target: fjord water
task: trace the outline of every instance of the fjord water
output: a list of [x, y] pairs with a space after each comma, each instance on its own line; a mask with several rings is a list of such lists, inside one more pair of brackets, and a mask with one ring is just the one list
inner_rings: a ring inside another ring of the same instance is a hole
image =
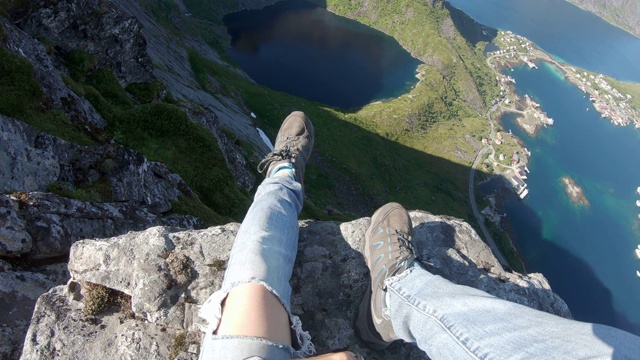
[[[636, 276], [636, 270], [640, 270], [640, 263], [633, 251], [640, 242], [640, 222], [635, 201], [640, 198], [635, 189], [640, 185], [640, 132], [632, 127], [615, 127], [596, 112], [585, 94], [565, 80], [559, 70], [547, 64], [539, 64], [540, 69], [520, 67], [506, 73], [515, 78], [517, 93], [531, 95], [556, 122], [552, 127], [542, 129], [536, 138], [524, 134], [515, 124], [513, 115], [505, 115], [502, 120], [505, 128], [513, 131], [532, 152], [529, 168], [529, 196], [522, 202], [516, 197], [505, 199], [504, 206], [511, 232], [529, 271], [542, 272], [549, 280], [553, 289], [567, 302], [575, 318], [585, 321], [606, 323], [640, 335], [640, 278]], [[640, 81], [640, 40], [596, 17], [560, 0], [529, 1], [525, 0], [449, 0], [450, 3], [485, 25], [506, 30], [528, 37], [559, 60], [626, 80]], [[587, 208], [574, 205], [567, 196], [560, 178], [570, 176], [582, 187], [591, 205]]]
[[503, 30], [509, 30], [517, 34], [528, 38], [559, 60], [592, 71], [605, 74], [624, 81], [640, 82], [640, 38], [612, 25], [593, 14], [582, 10], [564, 0], [448, 0], [449, 3], [484, 25]]
[[[640, 211], [635, 202], [640, 196], [635, 192], [640, 183], [640, 132], [636, 129], [613, 126], [596, 112], [587, 95], [566, 81], [551, 65], [542, 64], [538, 70], [520, 66], [507, 73], [517, 81], [517, 93], [521, 96], [529, 93], [555, 121], [552, 127], [542, 129], [537, 137], [530, 137], [515, 124], [513, 115], [505, 115], [502, 120], [504, 127], [522, 139], [532, 154], [529, 166], [530, 172], [527, 182], [531, 192], [523, 202], [514, 196], [505, 200], [504, 205], [511, 232], [529, 271], [542, 272], [549, 280], [552, 287], [567, 303], [576, 319], [607, 324], [640, 334], [640, 281], [635, 272], [640, 269], [640, 262], [633, 251], [640, 242], [640, 221], [637, 216]], [[573, 204], [567, 195], [560, 179], [568, 175], [581, 187], [590, 203], [589, 208]]]
[[409, 90], [417, 81], [416, 70], [420, 62], [401, 47], [396, 40], [378, 31], [349, 19], [337, 16], [309, 2], [298, 0], [287, 0], [260, 10], [244, 11], [230, 14], [223, 19], [231, 38], [231, 49], [226, 53], [255, 81], [268, 87], [340, 108], [352, 108], [362, 106], [374, 101], [399, 96]]

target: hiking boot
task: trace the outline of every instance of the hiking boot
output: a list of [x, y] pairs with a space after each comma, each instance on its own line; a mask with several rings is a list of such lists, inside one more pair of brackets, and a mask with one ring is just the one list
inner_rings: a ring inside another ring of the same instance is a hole
[[370, 272], [371, 282], [360, 305], [356, 328], [359, 335], [371, 348], [380, 350], [387, 347], [398, 338], [393, 330], [391, 321], [382, 314], [387, 311], [388, 306], [385, 302], [386, 291], [385, 280], [398, 274], [410, 267], [415, 258], [412, 241], [412, 222], [406, 210], [399, 203], [388, 203], [377, 210], [371, 218], [371, 223], [365, 235], [364, 257]]
[[283, 168], [289, 169], [289, 173], [293, 172], [294, 179], [301, 184], [304, 190], [304, 172], [314, 144], [314, 128], [309, 118], [302, 112], [298, 111], [294, 111], [284, 120], [277, 135], [274, 150], [265, 156], [258, 166], [258, 170], [261, 174], [266, 171], [266, 177], [270, 177], [274, 175], [274, 171]]

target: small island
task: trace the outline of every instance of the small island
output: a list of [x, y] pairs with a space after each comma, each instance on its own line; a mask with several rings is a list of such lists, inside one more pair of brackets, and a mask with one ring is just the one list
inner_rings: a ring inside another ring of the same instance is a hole
[[574, 204], [579, 205], [586, 207], [590, 207], [590, 204], [584, 193], [582, 188], [578, 186], [576, 182], [571, 178], [567, 176], [561, 178], [561, 180], [564, 184], [566, 193]]

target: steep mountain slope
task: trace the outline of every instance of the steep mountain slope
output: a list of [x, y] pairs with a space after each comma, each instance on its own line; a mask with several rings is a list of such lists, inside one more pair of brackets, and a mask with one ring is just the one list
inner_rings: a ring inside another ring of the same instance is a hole
[[588, 11], [589, 11], [626, 30], [639, 37], [640, 37], [640, 0], [566, 0]]
[[[158, 227], [109, 239], [85, 240], [75, 243], [71, 251], [69, 269], [73, 278], [68, 284], [56, 287], [40, 297], [26, 339], [22, 359], [44, 359], [54, 354], [56, 359], [92, 358], [97, 354], [109, 354], [108, 358], [123, 359], [197, 359], [200, 348], [201, 333], [197, 325], [201, 322], [197, 315], [198, 308], [216, 287], [220, 286], [238, 224], [229, 224], [202, 230], [180, 231], [175, 229]], [[387, 359], [427, 359], [426, 354], [412, 344], [398, 342], [387, 349], [378, 351], [369, 348], [356, 336], [353, 326], [360, 300], [367, 288], [367, 270], [363, 257], [363, 235], [369, 225], [369, 218], [348, 222], [300, 221], [300, 238], [296, 263], [292, 279], [292, 312], [301, 318], [305, 330], [309, 332], [319, 354], [348, 349], [370, 360]], [[502, 298], [565, 317], [571, 317], [566, 304], [549, 289], [548, 283], [541, 274], [523, 275], [504, 271], [490, 251], [469, 225], [459, 220], [414, 210], [411, 215], [415, 228], [414, 237], [419, 258], [428, 270], [458, 283], [479, 288]]]
[[[309, 199], [320, 209], [333, 208], [358, 214], [367, 214], [386, 199], [396, 198], [411, 207], [425, 207], [471, 219], [468, 202], [463, 192], [467, 171], [480, 144], [480, 138], [488, 126], [481, 116], [496, 92], [495, 82], [482, 57], [482, 43], [475, 47], [467, 43], [458, 32], [442, 2], [403, 1], [399, 2], [367, 1], [366, 5], [378, 11], [373, 22], [364, 16], [356, 17], [344, 9], [359, 6], [357, 2], [325, 2], [328, 9], [342, 15], [347, 15], [390, 34], [417, 58], [426, 62], [419, 68], [421, 80], [410, 93], [397, 99], [369, 105], [355, 112], [344, 112], [266, 89], [246, 81], [233, 72], [195, 52], [189, 53], [192, 66], [206, 88], [208, 79], [214, 78], [225, 84], [225, 90], [209, 86], [209, 91], [218, 94], [236, 94], [258, 117], [258, 124], [270, 135], [274, 135], [283, 117], [292, 109], [301, 109], [310, 114], [318, 129], [317, 151], [311, 162], [310, 176], [321, 181], [309, 181]], [[207, 42], [215, 45], [228, 41], [220, 26], [220, 17], [227, 9], [201, 1], [183, 1], [193, 16], [182, 16], [173, 10], [174, 25], [181, 32], [199, 36], [205, 28], [217, 36]], [[393, 22], [394, 7], [410, 9], [402, 21]], [[402, 172], [402, 179], [389, 175]], [[387, 28], [387, 20], [395, 25]], [[351, 134], [347, 142], [343, 134]], [[195, 21], [199, 28], [192, 26]]]

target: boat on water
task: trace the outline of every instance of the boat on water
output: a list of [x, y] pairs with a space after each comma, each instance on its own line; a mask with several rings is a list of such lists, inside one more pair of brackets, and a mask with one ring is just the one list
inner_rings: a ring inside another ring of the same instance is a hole
[[637, 276], [640, 277], [640, 271], [637, 270], [636, 273]]
[[638, 245], [638, 246], [635, 250], [636, 255], [640, 260], [640, 245]]
[[640, 185], [637, 189], [637, 192], [640, 196]]
[[640, 207], [640, 200], [637, 200], [636, 203], [637, 206]]

